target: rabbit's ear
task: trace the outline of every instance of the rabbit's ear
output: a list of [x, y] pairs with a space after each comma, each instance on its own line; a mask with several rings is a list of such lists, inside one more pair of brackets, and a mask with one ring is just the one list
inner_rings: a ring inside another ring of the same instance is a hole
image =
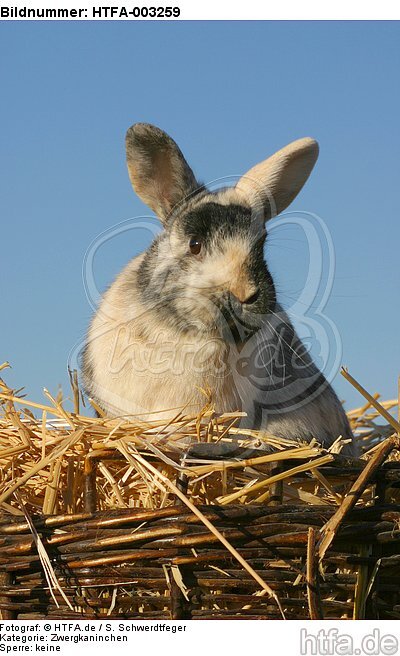
[[269, 158], [250, 169], [237, 183], [236, 189], [257, 213], [263, 216], [266, 221], [282, 212], [294, 199], [300, 191], [307, 180], [317, 159], [319, 150], [318, 143], [310, 138], [304, 138], [293, 142], [279, 151]]
[[164, 222], [174, 206], [199, 187], [193, 174], [177, 144], [164, 132], [158, 128], [149, 124], [139, 123], [128, 129], [126, 136], [126, 148], [128, 172], [134, 189], [138, 195], [157, 215]]

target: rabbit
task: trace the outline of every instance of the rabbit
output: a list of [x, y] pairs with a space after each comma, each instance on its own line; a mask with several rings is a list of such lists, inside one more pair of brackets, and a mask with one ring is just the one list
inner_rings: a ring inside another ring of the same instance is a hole
[[149, 124], [137, 123], [128, 130], [126, 137], [127, 168], [134, 190], [159, 218], [164, 228], [147, 250], [130, 261], [105, 293], [89, 328], [82, 360], [83, 383], [87, 392], [107, 414], [147, 421], [169, 420], [181, 410], [187, 415], [200, 412], [210, 394], [217, 413], [244, 412], [241, 426], [265, 430], [280, 438], [309, 442], [314, 438], [326, 448], [340, 436], [348, 442], [343, 452], [352, 453], [353, 437], [345, 412], [333, 389], [314, 363], [277, 299], [273, 280], [264, 257], [267, 221], [287, 208], [303, 187], [317, 160], [319, 149], [317, 142], [310, 138], [298, 139], [255, 166], [232, 187], [211, 191], [197, 181], [177, 144], [162, 130]]

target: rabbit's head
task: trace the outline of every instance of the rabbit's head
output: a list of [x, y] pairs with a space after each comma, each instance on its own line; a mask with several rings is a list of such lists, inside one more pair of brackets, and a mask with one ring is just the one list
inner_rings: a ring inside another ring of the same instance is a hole
[[263, 316], [274, 309], [275, 301], [274, 286], [264, 258], [265, 222], [285, 209], [297, 195], [306, 181], [318, 157], [318, 145], [314, 140], [307, 138], [295, 141], [252, 169], [233, 186], [211, 192], [198, 182], [177, 145], [166, 133], [149, 124], [136, 124], [129, 129], [126, 136], [127, 162], [130, 179], [137, 194], [157, 214], [165, 229], [155, 240], [144, 256], [138, 273], [137, 282], [142, 303], [149, 311], [158, 313], [158, 318], [176, 329], [186, 331], [195, 330], [208, 331], [240, 328], [257, 329]]

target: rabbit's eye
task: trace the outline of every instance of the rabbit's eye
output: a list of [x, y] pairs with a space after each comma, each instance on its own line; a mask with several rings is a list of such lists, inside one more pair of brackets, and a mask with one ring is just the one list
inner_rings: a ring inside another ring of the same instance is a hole
[[190, 240], [189, 244], [190, 252], [195, 255], [197, 255], [200, 253], [202, 246], [201, 242], [198, 238], [194, 237], [193, 236]]

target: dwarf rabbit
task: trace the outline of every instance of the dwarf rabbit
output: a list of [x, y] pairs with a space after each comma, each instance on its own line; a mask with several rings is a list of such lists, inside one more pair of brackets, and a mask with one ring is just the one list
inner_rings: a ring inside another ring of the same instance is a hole
[[253, 168], [232, 187], [211, 192], [198, 182], [177, 145], [167, 134], [152, 125], [139, 123], [129, 129], [126, 136], [127, 165], [131, 182], [137, 194], [156, 214], [165, 228], [146, 251], [130, 261], [106, 292], [90, 326], [82, 362], [85, 389], [107, 413], [149, 420], [171, 418], [182, 408], [186, 414], [197, 413], [206, 403], [205, 392], [211, 395], [217, 412], [242, 411], [247, 415], [242, 424], [254, 428], [264, 428], [276, 436], [296, 440], [316, 439], [326, 447], [341, 435], [351, 445], [352, 435], [345, 413], [333, 389], [311, 359], [277, 300], [273, 282], [264, 258], [267, 221], [284, 210], [298, 194], [311, 173], [318, 156], [318, 143], [309, 137], [295, 141]]

